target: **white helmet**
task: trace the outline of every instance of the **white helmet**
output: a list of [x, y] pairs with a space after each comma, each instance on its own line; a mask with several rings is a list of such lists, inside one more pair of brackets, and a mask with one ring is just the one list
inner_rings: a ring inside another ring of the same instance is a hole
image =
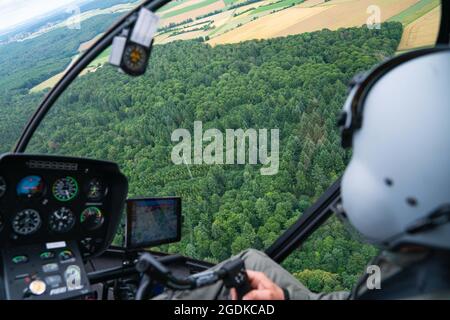
[[377, 67], [367, 75], [357, 80], [350, 92], [350, 96], [346, 102], [340, 123], [344, 148], [352, 145], [353, 153], [342, 180], [341, 187], [342, 203], [345, 214], [351, 225], [370, 242], [390, 248], [405, 244], [417, 244], [432, 247], [450, 249], [450, 49], [446, 47], [415, 51], [396, 57]]

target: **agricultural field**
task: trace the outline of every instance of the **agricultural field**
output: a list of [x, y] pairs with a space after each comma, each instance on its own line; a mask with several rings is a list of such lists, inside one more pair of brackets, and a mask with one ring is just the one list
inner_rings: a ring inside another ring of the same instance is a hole
[[262, 6], [261, 6], [257, 8], [252, 11], [252, 14], [257, 14], [265, 11], [269, 11], [276, 10], [287, 7], [292, 6], [303, 3], [305, 1], [299, 0], [284, 0], [277, 2]]
[[103, 34], [104, 33], [101, 33], [90, 40], [82, 43], [83, 44], [80, 44], [78, 51], [81, 52], [83, 52], [90, 48]]
[[64, 71], [59, 73], [44, 81], [40, 83], [34, 87], [30, 89], [30, 92], [33, 93], [41, 91], [45, 89], [53, 87], [63, 76], [66, 70], [77, 60], [79, 56], [78, 54], [73, 57], [72, 58], [70, 63]]
[[439, 28], [440, 20], [440, 7], [437, 7], [432, 10], [416, 20], [406, 26], [404, 30], [403, 36], [398, 49], [399, 51], [403, 51], [410, 50], [414, 48], [419, 48], [429, 46], [435, 43], [437, 36]]
[[288, 28], [292, 26], [292, 21], [294, 18], [297, 23], [306, 20], [328, 9], [324, 7], [319, 7], [311, 8], [307, 10], [295, 7], [288, 10], [281, 11], [258, 19], [250, 22], [230, 32], [225, 33], [217, 37], [213, 38], [208, 42], [212, 45], [231, 43], [237, 43], [245, 40], [277, 37], [281, 33], [282, 33]]
[[[435, 41], [439, 24], [440, 12], [440, 0], [333, 0], [329, 1], [321, 0], [179, 0], [170, 3], [162, 8], [157, 13], [161, 18], [159, 31], [155, 38], [155, 44], [163, 44], [179, 40], [188, 40], [193, 39], [204, 41], [212, 46], [223, 44], [234, 43], [255, 39], [264, 39], [298, 34], [326, 29], [335, 30], [341, 28], [365, 25], [372, 13], [369, 9], [376, 5], [380, 10], [380, 22], [391, 21], [402, 22], [404, 29], [403, 36], [399, 46], [398, 52], [431, 45]], [[52, 86], [61, 78], [63, 72], [35, 86], [31, 91], [39, 91]], [[106, 51], [92, 63], [83, 74], [94, 71], [108, 60], [108, 51]], [[83, 52], [95, 42], [100, 35], [98, 35], [91, 40], [81, 44], [79, 48], [79, 53]]]
[[[405, 31], [399, 50], [408, 50], [412, 48], [430, 45], [435, 39], [439, 22], [439, 0], [333, 0], [329, 1], [321, 0], [275, 0], [251, 1], [241, 0], [237, 1], [209, 0], [181, 0], [160, 11], [161, 25], [166, 27], [172, 24], [179, 24], [169, 32], [160, 33], [156, 39], [156, 43], [166, 43], [177, 40], [199, 39], [203, 38], [211, 45], [234, 43], [254, 39], [263, 39], [315, 31], [325, 29], [335, 30], [345, 27], [359, 26], [366, 24], [371, 13], [369, 8], [376, 5], [380, 10], [380, 22], [389, 21], [398, 21], [404, 25]], [[204, 22], [211, 24], [211, 28], [192, 31], [192, 27]], [[209, 17], [199, 18], [209, 13]]]
[[183, 4], [173, 8], [173, 10], [166, 11], [160, 13], [161, 19], [160, 25], [165, 26], [175, 22], [175, 24], [190, 19], [194, 19], [202, 15], [207, 14], [214, 11], [219, 10], [225, 9], [226, 5], [222, 0], [205, 0], [201, 1], [195, 0], [191, 0]]
[[417, 3], [406, 10], [388, 20], [393, 21], [401, 22], [404, 26], [408, 25], [417, 20], [434, 9], [439, 7], [441, 0], [422, 0]]
[[440, 13], [441, 9], [440, 4], [440, 0], [423, 0], [401, 13], [391, 18], [390, 21], [394, 21], [401, 22], [404, 27], [404, 33], [398, 49], [401, 52], [413, 49], [432, 45], [436, 40], [436, 35], [437, 37], [440, 21]]
[[[194, 0], [185, 3], [181, 5], [177, 6], [172, 9], [165, 12], [162, 16], [162, 18], [166, 19], [171, 17], [180, 15], [184, 13], [192, 12], [198, 9], [202, 9], [206, 8], [210, 5], [215, 3], [219, 3], [219, 5], [221, 1], [213, 0], [205, 0], [197, 1], [199, 0]], [[225, 6], [224, 2], [223, 4], [222, 2], [223, 6]]]
[[[405, 26], [405, 42], [411, 43], [403, 47], [416, 46], [415, 41], [419, 44], [427, 43], [429, 36], [418, 30], [417, 24], [429, 23], [437, 23], [431, 11], [439, 6], [439, 0], [333, 0], [329, 1], [321, 0], [241, 0], [237, 1], [211, 0], [182, 0], [170, 5], [159, 12], [161, 19], [161, 26], [167, 30], [157, 35], [156, 43], [166, 43], [177, 40], [198, 39], [204, 38], [211, 45], [234, 43], [254, 39], [262, 39], [296, 34], [326, 29], [334, 30], [344, 27], [360, 26], [366, 23], [371, 14], [370, 7], [377, 6], [380, 10], [380, 22], [389, 21], [399, 21]], [[192, 27], [200, 22], [211, 23], [211, 28], [192, 31]]]
[[[44, 81], [29, 90], [32, 93], [42, 91], [42, 90], [53, 87], [63, 76], [65, 73], [81, 54], [89, 48], [102, 34], [99, 35], [90, 40], [85, 42], [80, 45], [78, 51], [80, 52], [73, 57], [72, 57], [71, 61], [64, 71], [59, 73]], [[108, 61], [111, 50], [112, 49], [108, 48], [93, 61], [89, 65], [89, 66], [82, 71], [81, 75], [87, 74], [87, 73], [96, 71], [100, 66], [104, 65]]]
[[396, 1], [386, 0], [334, 0], [324, 3], [318, 3], [316, 0], [316, 5], [309, 7], [305, 7], [308, 1], [301, 5], [294, 6], [257, 19], [241, 27], [214, 38], [208, 42], [213, 45], [239, 42], [252, 39], [260, 39], [297, 34], [325, 29], [336, 30], [340, 28], [356, 26], [360, 26], [366, 23], [369, 16], [367, 9], [372, 5], [380, 6], [381, 12], [381, 22], [385, 21], [419, 2], [418, 0], [400, 0]]

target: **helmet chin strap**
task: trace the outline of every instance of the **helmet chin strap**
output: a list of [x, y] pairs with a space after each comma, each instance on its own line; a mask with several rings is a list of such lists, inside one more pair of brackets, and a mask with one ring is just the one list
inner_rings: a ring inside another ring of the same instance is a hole
[[425, 217], [417, 220], [407, 227], [406, 230], [390, 238], [388, 241], [384, 242], [386, 244], [392, 243], [395, 240], [407, 234], [409, 235], [413, 235], [424, 232], [429, 231], [450, 222], [450, 204], [444, 204], [435, 210]]

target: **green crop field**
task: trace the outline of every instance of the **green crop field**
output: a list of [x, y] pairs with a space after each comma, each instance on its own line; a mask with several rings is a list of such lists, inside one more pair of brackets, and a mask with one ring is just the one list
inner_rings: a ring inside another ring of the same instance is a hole
[[397, 15], [389, 19], [388, 21], [394, 21], [401, 22], [404, 26], [409, 24], [421, 17], [439, 5], [441, 1], [439, 0], [422, 0], [404, 11]]
[[163, 8], [158, 9], [158, 12], [163, 12], [173, 8], [184, 3], [188, 1], [189, 0], [176, 0], [178, 1], [174, 1], [170, 2], [162, 7]]
[[265, 11], [274, 10], [290, 6], [293, 5], [299, 4], [305, 1], [303, 0], [282, 0], [268, 5], [259, 7], [252, 11], [252, 14], [260, 13]]
[[169, 12], [164, 15], [163, 14], [163, 18], [168, 18], [174, 16], [191, 11], [197, 9], [204, 7], [213, 3], [217, 2], [219, 0], [204, 0], [204, 1], [176, 10]]

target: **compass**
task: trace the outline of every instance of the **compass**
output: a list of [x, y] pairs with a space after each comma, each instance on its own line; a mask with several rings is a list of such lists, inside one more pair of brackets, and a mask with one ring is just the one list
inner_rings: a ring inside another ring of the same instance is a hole
[[150, 53], [149, 49], [141, 45], [132, 42], [128, 42], [124, 50], [122, 58], [121, 68], [128, 74], [135, 76], [141, 75], [145, 73], [148, 64], [149, 54]]

